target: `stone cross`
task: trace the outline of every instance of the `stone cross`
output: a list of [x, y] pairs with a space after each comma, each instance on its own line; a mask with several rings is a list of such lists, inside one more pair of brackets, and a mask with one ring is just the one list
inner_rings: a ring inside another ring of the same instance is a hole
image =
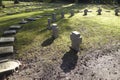
[[115, 15], [118, 16], [120, 15], [117, 13], [119, 13], [119, 9], [117, 7], [115, 10]]
[[88, 9], [85, 9], [84, 12], [84, 16], [86, 16], [88, 12]]
[[53, 13], [52, 16], [52, 22], [56, 22], [56, 13]]
[[61, 18], [64, 18], [64, 12], [62, 10], [61, 14]]
[[82, 37], [79, 32], [75, 31], [73, 31], [70, 36], [71, 42], [71, 48], [76, 51], [79, 51], [80, 47], [81, 42], [82, 44]]
[[97, 10], [99, 16], [100, 14], [101, 16], [102, 9], [100, 8]]
[[47, 28], [50, 29], [51, 29], [51, 20], [52, 19], [48, 18], [48, 24]]
[[52, 36], [53, 38], [57, 38], [58, 36], [58, 30], [59, 32], [57, 24], [52, 24]]
[[70, 12], [71, 15], [69, 16], [74, 16], [74, 11], [72, 9]]
[[26, 21], [24, 20], [26, 19], [22, 19], [22, 22]]

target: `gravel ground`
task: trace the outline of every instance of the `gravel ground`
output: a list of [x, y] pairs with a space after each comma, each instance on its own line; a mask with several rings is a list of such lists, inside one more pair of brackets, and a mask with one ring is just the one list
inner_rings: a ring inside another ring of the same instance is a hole
[[[88, 51], [86, 54], [82, 55], [77, 55], [80, 53], [75, 53], [75, 52], [71, 50], [67, 52], [62, 56], [60, 60], [56, 60], [60, 58], [55, 58], [55, 56], [51, 58], [53, 60], [51, 61], [45, 61], [42, 57], [38, 56], [34, 56], [34, 58], [25, 60], [23, 60], [24, 65], [23, 68], [21, 68], [20, 72], [16, 73], [8, 78], [10, 79], [8, 80], [120, 80], [120, 44], [116, 44], [118, 45], [108, 45], [103, 48], [101, 48], [96, 50]], [[39, 52], [36, 50], [35, 50], [35, 51]]]

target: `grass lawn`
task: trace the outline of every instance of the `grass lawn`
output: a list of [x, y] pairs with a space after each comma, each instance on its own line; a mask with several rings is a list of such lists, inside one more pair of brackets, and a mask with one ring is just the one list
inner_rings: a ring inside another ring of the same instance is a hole
[[[99, 5], [103, 8], [103, 12], [101, 16], [98, 16], [96, 12], [98, 5], [94, 5], [90, 4], [86, 5], [80, 4], [55, 4], [49, 3], [51, 4], [41, 4], [41, 6], [42, 10], [38, 10], [30, 12], [22, 12], [18, 14], [10, 15], [5, 15], [0, 17], [0, 34], [1, 36], [4, 30], [5, 30], [11, 25], [17, 24], [22, 18], [26, 18], [28, 17], [46, 14], [55, 12], [59, 15], [57, 15], [57, 23], [59, 27], [59, 37], [56, 39], [54, 41], [51, 45], [43, 46], [41, 44], [46, 41], [46, 43], [48, 43], [47, 40], [51, 40], [49, 39], [51, 36], [51, 31], [47, 30], [46, 31], [47, 23], [47, 16], [37, 20], [38, 21], [30, 22], [27, 24], [23, 25], [23, 28], [17, 33], [16, 37], [17, 39], [15, 43], [14, 44], [18, 54], [16, 55], [19, 57], [23, 57], [26, 51], [31, 51], [32, 48], [36, 48], [41, 50], [41, 52], [46, 50], [46, 48], [50, 50], [46, 51], [47, 54], [48, 52], [47, 56], [52, 55], [56, 54], [54, 53], [64, 52], [68, 51], [69, 46], [71, 45], [70, 38], [70, 33], [75, 30], [80, 32], [83, 38], [83, 41], [81, 47], [83, 53], [91, 49], [96, 49], [108, 44], [116, 44], [120, 42], [120, 16], [115, 16], [113, 6], [107, 5]], [[92, 13], [88, 13], [88, 16], [83, 16], [83, 13], [77, 13], [78, 10], [82, 10], [84, 9], [87, 8], [93, 11]], [[76, 12], [74, 16], [73, 17], [69, 17], [69, 11], [72, 9], [76, 11]], [[65, 11], [66, 12], [65, 17], [64, 19], [60, 19], [60, 14], [59, 14], [61, 11]], [[110, 12], [104, 12], [108, 10], [112, 11]], [[11, 9], [7, 9], [6, 7], [6, 11], [8, 11]], [[60, 8], [56, 10], [53, 9], [56, 8]]]

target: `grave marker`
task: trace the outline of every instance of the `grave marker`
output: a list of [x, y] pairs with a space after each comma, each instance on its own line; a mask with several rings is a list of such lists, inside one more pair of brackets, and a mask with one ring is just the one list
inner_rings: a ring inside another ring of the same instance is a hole
[[9, 43], [11, 43], [15, 41], [15, 38], [13, 37], [1, 37], [0, 40], [0, 44]]
[[4, 54], [10, 54], [14, 53], [14, 49], [13, 46], [7, 46], [5, 47], [0, 47], [0, 55], [4, 55], [2, 54], [6, 55]]
[[115, 15], [118, 16], [120, 15], [117, 13], [119, 13], [119, 9], [117, 7], [115, 10]]
[[72, 9], [70, 12], [70, 16], [74, 16], [74, 11]]
[[44, 16], [36, 16], [36, 18], [42, 18]]
[[19, 25], [13, 25], [9, 27], [11, 28], [9, 29], [20, 29], [22, 27]]
[[101, 15], [102, 9], [99, 7], [98, 11], [97, 9], [98, 15]]
[[22, 19], [20, 23], [19, 21], [19, 24], [27, 24], [25, 23], [29, 22], [24, 19]]
[[36, 19], [34, 18], [27, 18], [28, 21], [36, 21]]
[[73, 31], [70, 36], [71, 42], [71, 49], [76, 50], [74, 51], [79, 51], [80, 45], [82, 42], [82, 38], [79, 32], [75, 31]]
[[[4, 76], [10, 74], [8, 75], [12, 74], [12, 73], [17, 71], [20, 67], [22, 65], [20, 61], [16, 60], [2, 59], [0, 61], [0, 76]], [[5, 78], [6, 78], [6, 77], [5, 76]]]
[[84, 16], [86, 16], [88, 12], [88, 9], [85, 9], [84, 12]]
[[64, 18], [64, 12], [62, 10], [61, 14], [61, 18]]
[[56, 22], [56, 13], [53, 13], [52, 16], [52, 22]]
[[51, 20], [52, 19], [48, 18], [48, 24], [47, 28], [50, 29], [51, 29]]
[[16, 34], [16, 30], [8, 30], [4, 32], [3, 35], [8, 36], [6, 35], [11, 35]]
[[7, 12], [7, 15], [11, 15], [15, 14], [15, 12]]
[[57, 24], [52, 24], [52, 36], [53, 38], [57, 38], [58, 36], [58, 30], [59, 32]]
[[59, 10], [61, 8], [54, 8], [54, 10]]

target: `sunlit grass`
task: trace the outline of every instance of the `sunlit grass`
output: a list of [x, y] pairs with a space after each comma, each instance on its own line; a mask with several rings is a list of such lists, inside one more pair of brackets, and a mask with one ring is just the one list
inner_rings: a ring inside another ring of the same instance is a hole
[[[103, 12], [102, 15], [98, 16], [96, 12], [98, 6], [97, 5], [93, 5], [73, 4], [50, 4], [46, 3], [48, 4], [42, 4], [45, 6], [42, 8], [46, 10], [41, 11], [37, 11], [26, 13], [22, 13], [8, 16], [8, 15], [1, 17], [0, 18], [0, 34], [2, 34], [3, 30], [4, 30], [11, 25], [16, 24], [23, 18], [39, 15], [41, 15], [55, 12], [59, 15], [57, 15], [57, 19], [58, 19], [56, 23], [58, 24], [59, 30], [59, 36], [52, 44], [45, 47], [42, 47], [41, 44], [46, 40], [51, 37], [51, 31], [47, 30], [46, 31], [47, 23], [47, 19], [48, 17], [41, 18], [34, 22], [30, 22], [30, 23], [24, 25], [22, 29], [20, 30], [16, 36], [17, 40], [15, 43], [15, 45], [16, 49], [20, 56], [26, 51], [32, 48], [40, 46], [38, 47], [41, 49], [43, 49], [50, 48], [50, 50], [48, 54], [47, 55], [53, 54], [53, 56], [56, 53], [63, 52], [67, 51], [70, 45], [71, 45], [70, 38], [70, 33], [75, 30], [78, 31], [79, 31], [83, 38], [83, 41], [81, 47], [84, 50], [82, 51], [86, 51], [92, 48], [94, 48], [95, 49], [111, 43], [112, 44], [119, 42], [120, 42], [120, 17], [116, 16], [114, 16], [114, 12], [112, 8], [110, 9], [108, 9], [112, 12], [104, 12], [108, 10], [106, 8], [103, 8]], [[86, 8], [87, 6], [88, 8], [88, 9], [92, 10], [92, 13], [88, 13], [88, 16], [83, 16], [83, 13], [74, 13], [76, 14], [72, 17], [68, 17], [70, 16], [69, 12], [71, 9], [78, 10], [82, 10]], [[65, 17], [64, 19], [60, 19], [60, 13], [61, 11], [65, 11], [66, 13]], [[56, 9], [56, 6], [60, 8], [58, 10], [54, 10], [55, 7]], [[99, 5], [104, 7], [106, 6], [104, 5]], [[50, 8], [47, 8], [48, 7]], [[55, 50], [55, 53], [54, 52]]]

